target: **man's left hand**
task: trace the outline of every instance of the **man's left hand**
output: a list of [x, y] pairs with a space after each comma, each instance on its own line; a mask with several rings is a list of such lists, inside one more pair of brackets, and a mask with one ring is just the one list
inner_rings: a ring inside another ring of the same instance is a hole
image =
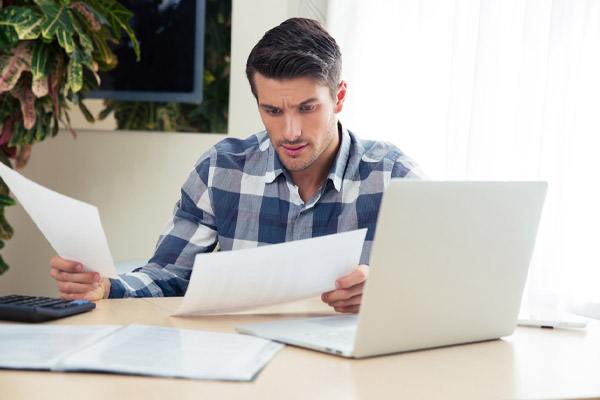
[[362, 299], [363, 288], [369, 273], [369, 266], [364, 264], [358, 266], [354, 271], [347, 275], [336, 280], [335, 285], [336, 289], [329, 292], [323, 293], [321, 297], [322, 301], [333, 307], [335, 311], [346, 313], [358, 313]]

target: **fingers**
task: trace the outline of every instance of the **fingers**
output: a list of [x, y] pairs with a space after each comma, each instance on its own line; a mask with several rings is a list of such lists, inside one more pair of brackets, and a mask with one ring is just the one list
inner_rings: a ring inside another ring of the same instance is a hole
[[51, 277], [55, 279], [57, 283], [57, 287], [61, 298], [68, 299], [91, 300], [98, 300], [104, 297], [104, 289], [102, 284], [100, 275], [96, 272], [84, 272], [81, 263], [74, 261], [64, 259], [58, 256], [51, 258], [50, 264], [51, 268], [50, 273]]
[[52, 268], [50, 272], [51, 277], [52, 277], [58, 281], [68, 282], [87, 283], [91, 283], [98, 282], [101, 276], [96, 272], [71, 273]]
[[72, 273], [84, 271], [82, 265], [78, 262], [64, 259], [58, 256], [54, 256], [50, 261], [51, 268], [63, 271]]
[[321, 296], [322, 301], [333, 307], [335, 311], [346, 313], [358, 313], [362, 299], [362, 293], [364, 289], [365, 282], [368, 277], [369, 269], [368, 265], [359, 265], [356, 269], [349, 274], [335, 281], [336, 290], [324, 293]]
[[345, 313], [358, 313], [360, 310], [360, 304], [358, 305], [356, 305], [344, 307], [334, 307], [334, 309], [336, 312]]
[[337, 289], [344, 289], [349, 288], [364, 282], [368, 278], [369, 270], [369, 266], [363, 264], [360, 265], [353, 271], [349, 274], [336, 280], [335, 284]]
[[337, 301], [331, 304], [335, 311], [342, 312], [358, 312], [361, 304], [362, 298], [362, 294], [359, 294], [348, 299], [344, 300]]
[[347, 289], [340, 289], [329, 292], [323, 293], [321, 297], [322, 301], [330, 305], [331, 306], [335, 306], [336, 303], [342, 301], [347, 301], [356, 296], [361, 295], [364, 288], [364, 281], [363, 283], [353, 286]]
[[336, 280], [335, 284], [336, 290], [328, 292], [322, 294], [322, 301], [323, 301], [331, 305], [337, 301], [348, 299], [362, 293], [366, 279], [368, 278], [369, 268], [367, 265], [360, 265], [349, 274]]

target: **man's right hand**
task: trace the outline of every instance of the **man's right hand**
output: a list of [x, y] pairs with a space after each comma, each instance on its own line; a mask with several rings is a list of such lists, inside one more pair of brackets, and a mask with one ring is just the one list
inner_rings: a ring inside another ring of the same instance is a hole
[[58, 256], [54, 256], [50, 261], [51, 270], [50, 274], [57, 282], [57, 287], [60, 293], [60, 297], [64, 299], [75, 300], [83, 300], [94, 301], [107, 298], [110, 292], [110, 279], [102, 277], [96, 272], [84, 272], [81, 263], [74, 261], [66, 260]]

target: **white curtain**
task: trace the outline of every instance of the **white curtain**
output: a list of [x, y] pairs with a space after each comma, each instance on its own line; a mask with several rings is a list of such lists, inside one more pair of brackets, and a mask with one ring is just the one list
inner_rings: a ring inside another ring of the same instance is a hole
[[570, 311], [578, 311], [600, 304], [600, 192], [599, 188], [600, 158], [600, 0], [415, 0], [387, 1], [329, 0], [327, 14], [327, 28], [342, 47], [344, 67], [343, 77], [348, 83], [348, 98], [340, 118], [347, 127], [363, 137], [392, 141], [419, 163], [429, 178], [443, 180], [546, 180], [549, 188], [524, 301]]

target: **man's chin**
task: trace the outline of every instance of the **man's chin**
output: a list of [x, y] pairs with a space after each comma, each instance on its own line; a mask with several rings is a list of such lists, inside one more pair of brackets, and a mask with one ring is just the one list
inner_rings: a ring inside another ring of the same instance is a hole
[[286, 165], [284, 162], [283, 164], [287, 171], [292, 173], [305, 171], [305, 170], [309, 168], [310, 165], [296, 164]]
[[306, 170], [313, 164], [307, 161], [296, 158], [290, 158], [289, 156], [285, 156], [286, 158], [279, 157], [283, 165], [288, 172], [301, 172]]

